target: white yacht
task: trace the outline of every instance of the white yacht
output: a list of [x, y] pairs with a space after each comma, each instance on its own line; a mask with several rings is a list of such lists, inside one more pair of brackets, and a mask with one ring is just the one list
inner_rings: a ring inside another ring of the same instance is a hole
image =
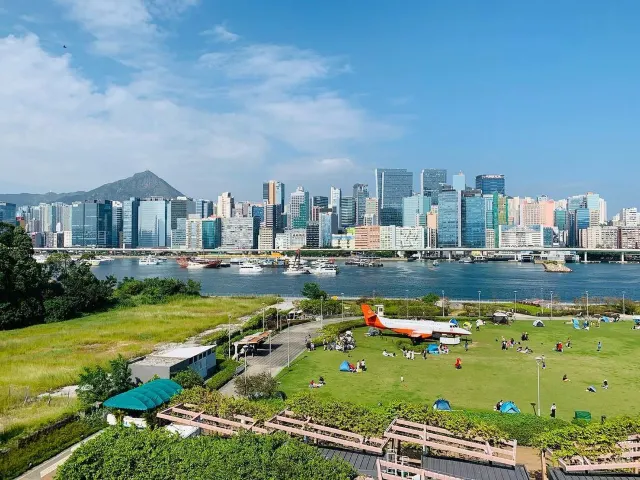
[[327, 264], [320, 265], [315, 268], [314, 267], [311, 271], [312, 274], [321, 275], [335, 275], [338, 273], [338, 269], [336, 265], [327, 263]]
[[186, 266], [187, 269], [203, 269], [207, 267], [207, 264], [205, 263], [189, 261], [188, 262]]
[[95, 258], [99, 259], [102, 262], [110, 262], [114, 261], [114, 258], [110, 256], [99, 256]]
[[155, 257], [151, 256], [147, 256], [142, 258], [139, 260], [139, 265], [143, 265], [147, 266], [152, 265], [158, 265], [158, 261]]
[[311, 273], [309, 269], [305, 267], [298, 265], [290, 265], [283, 273], [287, 275], [296, 275], [309, 274]]
[[96, 258], [89, 259], [88, 262], [90, 266], [99, 266], [102, 262], [101, 258], [100, 257], [96, 257]]
[[240, 265], [239, 272], [241, 274], [255, 274], [262, 273], [264, 269], [260, 266], [256, 264], [250, 263], [244, 263]]
[[433, 262], [433, 266], [435, 267], [439, 266], [439, 264], [438, 260], [434, 260]]

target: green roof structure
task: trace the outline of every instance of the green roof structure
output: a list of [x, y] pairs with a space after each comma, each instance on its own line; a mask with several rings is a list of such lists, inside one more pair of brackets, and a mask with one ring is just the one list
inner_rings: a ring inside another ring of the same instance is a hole
[[183, 390], [181, 386], [172, 380], [166, 379], [157, 379], [133, 389], [110, 398], [103, 403], [105, 407], [124, 410], [144, 411], [151, 410], [161, 405], [166, 402], [173, 396]]

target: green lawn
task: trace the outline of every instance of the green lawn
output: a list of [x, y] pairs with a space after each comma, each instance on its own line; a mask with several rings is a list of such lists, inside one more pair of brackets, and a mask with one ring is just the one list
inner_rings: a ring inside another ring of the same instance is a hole
[[[314, 392], [322, 397], [353, 401], [371, 405], [398, 400], [413, 402], [430, 402], [440, 397], [448, 398], [455, 409], [492, 409], [498, 400], [513, 400], [525, 412], [534, 412], [531, 403], [536, 401], [537, 371], [535, 357], [544, 353], [546, 360], [546, 369], [540, 371], [542, 415], [548, 415], [551, 403], [556, 402], [558, 416], [567, 419], [572, 417], [574, 410], [589, 410], [594, 418], [604, 415], [638, 414], [637, 399], [640, 376], [638, 357], [640, 350], [640, 331], [631, 331], [631, 321], [603, 325], [590, 331], [576, 330], [560, 321], [547, 321], [545, 328], [534, 328], [529, 321], [517, 321], [511, 326], [484, 326], [480, 332], [474, 331], [468, 353], [462, 345], [453, 347], [449, 355], [429, 356], [426, 361], [419, 355], [413, 361], [403, 358], [397, 343], [402, 337], [387, 333], [380, 337], [365, 337], [366, 327], [354, 330], [358, 347], [347, 355], [341, 352], [318, 350], [305, 354], [280, 376], [283, 391], [290, 395], [308, 389], [308, 383], [322, 375], [328, 384]], [[522, 354], [513, 349], [503, 352], [500, 347], [501, 336], [518, 340], [525, 329], [530, 335], [529, 345], [535, 354]], [[369, 371], [359, 374], [338, 372], [338, 366], [346, 358], [353, 363], [364, 358]], [[562, 353], [554, 352], [555, 342], [565, 342], [570, 335], [573, 347]], [[383, 348], [398, 353], [395, 358], [383, 357]], [[457, 357], [463, 359], [463, 369], [455, 370], [454, 364]], [[605, 378], [610, 382], [609, 391], [599, 387]], [[597, 387], [597, 393], [585, 392], [589, 384]], [[602, 351], [597, 354], [596, 347], [599, 340], [603, 343]], [[568, 375], [570, 382], [561, 381], [564, 374]], [[404, 383], [399, 382], [404, 375]]]
[[78, 375], [84, 366], [105, 365], [119, 354], [129, 358], [151, 352], [159, 344], [167, 342], [180, 342], [189, 337], [228, 321], [228, 313], [235, 320], [259, 309], [262, 303], [275, 304], [276, 298], [226, 298], [213, 298], [178, 299], [165, 304], [117, 309], [64, 322], [34, 326], [21, 329], [0, 332], [0, 434], [14, 428], [19, 429], [25, 422], [35, 425], [49, 420], [73, 408], [67, 401], [53, 401], [50, 406], [43, 403], [38, 404], [38, 408], [21, 406], [26, 394], [33, 396], [52, 389], [77, 382]]

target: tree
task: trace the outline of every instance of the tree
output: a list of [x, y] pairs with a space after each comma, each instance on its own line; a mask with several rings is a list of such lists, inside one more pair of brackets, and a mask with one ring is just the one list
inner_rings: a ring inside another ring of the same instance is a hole
[[131, 380], [131, 370], [128, 362], [121, 354], [115, 359], [110, 361], [111, 375], [110, 373], [111, 390], [110, 395], [112, 396], [128, 390], [132, 388], [133, 384]]
[[422, 301], [431, 305], [433, 305], [440, 300], [440, 297], [435, 293], [431, 292], [426, 295], [422, 298]]
[[86, 404], [90, 404], [104, 401], [109, 398], [132, 388], [133, 384], [130, 379], [131, 373], [127, 360], [120, 355], [115, 359], [110, 361], [110, 372], [99, 366], [93, 368], [89, 367], [85, 367], [83, 373], [80, 374], [78, 385], [78, 397]]
[[326, 299], [328, 296], [326, 292], [320, 289], [319, 284], [312, 282], [306, 282], [303, 287], [302, 292], [301, 290], [302, 295], [310, 299], [314, 300], [318, 300], [321, 298]]
[[278, 382], [267, 372], [259, 374], [250, 376], [244, 376], [236, 381], [235, 388], [237, 394], [243, 397], [251, 399], [270, 398], [274, 396], [277, 390]]
[[43, 322], [45, 313], [43, 293], [46, 283], [40, 266], [33, 257], [33, 249], [30, 237], [20, 227], [0, 222], [0, 329], [19, 328]]
[[201, 375], [197, 372], [191, 368], [187, 369], [177, 373], [173, 378], [173, 380], [180, 385], [185, 389], [194, 388], [192, 387], [200, 386], [200, 387], [204, 385], [204, 381]]

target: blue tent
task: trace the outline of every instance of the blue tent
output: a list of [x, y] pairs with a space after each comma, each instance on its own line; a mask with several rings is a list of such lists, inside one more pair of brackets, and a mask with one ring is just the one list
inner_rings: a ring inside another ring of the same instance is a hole
[[439, 349], [438, 345], [434, 344], [429, 344], [427, 348], [427, 352], [430, 354], [437, 354], [439, 353]]
[[574, 329], [580, 329], [580, 325], [578, 320], [574, 318], [573, 321], [573, 325]]
[[601, 319], [602, 322], [609, 323], [611, 322], [610, 318], [606, 316], [602, 316]]
[[519, 414], [520, 412], [519, 408], [515, 405], [515, 403], [511, 401], [506, 401], [508, 402], [504, 402], [500, 409], [501, 414], [502, 413]]
[[351, 372], [349, 362], [346, 360], [345, 360], [340, 364], [339, 371], [344, 372]]
[[452, 318], [451, 320], [450, 318], [449, 324], [457, 327], [458, 325], [458, 323], [456, 319]]
[[435, 410], [446, 411], [451, 411], [451, 407], [449, 401], [445, 399], [439, 399], [437, 400], [436, 400], [433, 406], [434, 411]]

